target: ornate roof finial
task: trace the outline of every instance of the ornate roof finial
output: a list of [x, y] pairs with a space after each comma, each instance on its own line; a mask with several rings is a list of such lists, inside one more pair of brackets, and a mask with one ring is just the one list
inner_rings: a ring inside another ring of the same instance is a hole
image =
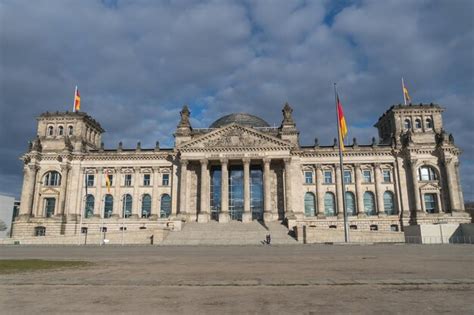
[[178, 123], [178, 128], [189, 128], [191, 127], [189, 119], [191, 113], [190, 112], [187, 105], [184, 105], [180, 113], [181, 118], [179, 124]]
[[282, 111], [284, 119], [283, 120], [282, 125], [295, 125], [292, 115], [293, 110], [290, 105], [286, 102]]

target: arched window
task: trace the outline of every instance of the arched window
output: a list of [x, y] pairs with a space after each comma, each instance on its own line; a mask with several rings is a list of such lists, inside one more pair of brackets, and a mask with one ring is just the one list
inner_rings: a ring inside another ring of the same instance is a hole
[[132, 214], [132, 196], [129, 194], [125, 194], [123, 197], [123, 217], [126, 218], [130, 217]]
[[426, 212], [431, 213], [438, 213], [439, 211], [438, 209], [437, 194], [431, 193], [428, 193], [424, 194], [424, 200]]
[[73, 126], [68, 126], [68, 135], [71, 136], [73, 135]]
[[88, 218], [92, 217], [94, 212], [94, 208], [95, 200], [94, 196], [90, 194], [89, 193], [86, 197], [85, 206], [85, 217]]
[[314, 216], [316, 215], [315, 206], [315, 196], [313, 193], [309, 192], [308, 191], [305, 195], [304, 200], [305, 212], [305, 216], [309, 217], [310, 216]]
[[411, 128], [411, 123], [410, 119], [405, 119], [404, 122], [404, 128], [408, 130], [409, 129]]
[[48, 126], [48, 130], [47, 132], [48, 136], [53, 136], [54, 134], [54, 130], [53, 126]]
[[56, 171], [50, 171], [45, 174], [43, 183], [44, 183], [45, 186], [59, 186], [61, 183], [61, 175]]
[[330, 192], [326, 192], [325, 195], [324, 199], [325, 213], [326, 216], [334, 216], [336, 215], [335, 206], [335, 199], [334, 194]]
[[418, 180], [423, 181], [430, 181], [437, 180], [437, 176], [436, 172], [433, 167], [429, 166], [423, 166], [419, 168], [418, 179]]
[[63, 126], [59, 126], [58, 129], [58, 134], [59, 136], [63, 136], [64, 134], [64, 127]]
[[427, 129], [431, 129], [433, 128], [433, 124], [431, 118], [426, 118], [425, 124], [425, 128]]
[[107, 194], [106, 196], [105, 194], [104, 205], [104, 218], [109, 218], [112, 216], [113, 208], [113, 197], [111, 194]]
[[355, 198], [353, 193], [351, 192], [347, 192], [345, 193], [346, 201], [346, 207], [347, 215], [351, 216], [356, 215], [355, 202]]
[[147, 218], [150, 216], [151, 212], [151, 196], [148, 194], [144, 194], [142, 198], [142, 218]]
[[416, 119], [415, 122], [415, 129], [420, 129], [422, 128], [422, 124], [420, 119]]
[[367, 215], [376, 215], [375, 202], [374, 194], [371, 192], [367, 192], [369, 191], [365, 192], [363, 197], [364, 201], [364, 210]]
[[384, 204], [384, 210], [387, 215], [395, 215], [397, 212], [395, 208], [394, 201], [394, 196], [392, 192], [388, 191], [386, 191], [383, 196]]
[[171, 198], [168, 194], [164, 194], [161, 198], [160, 211], [160, 217], [163, 218], [167, 218], [170, 216], [171, 212]]

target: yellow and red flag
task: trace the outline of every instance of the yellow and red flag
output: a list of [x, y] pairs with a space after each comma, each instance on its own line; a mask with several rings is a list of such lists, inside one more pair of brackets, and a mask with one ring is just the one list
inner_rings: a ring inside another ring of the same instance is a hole
[[74, 100], [74, 111], [79, 111], [80, 109], [80, 94], [78, 89], [76, 85]]
[[110, 193], [111, 182], [110, 178], [109, 171], [110, 170], [106, 169], [105, 176], [106, 185], [107, 189], [107, 192]]
[[340, 145], [342, 150], [344, 150], [344, 140], [348, 132], [347, 126], [344, 115], [341, 102], [340, 102], [338, 94], [336, 94], [337, 100], [337, 113], [338, 117], [339, 133], [339, 139]]

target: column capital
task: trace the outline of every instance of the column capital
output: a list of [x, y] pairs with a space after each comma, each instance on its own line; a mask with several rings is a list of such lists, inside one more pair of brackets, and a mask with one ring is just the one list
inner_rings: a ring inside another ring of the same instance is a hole
[[244, 166], [246, 164], [250, 164], [251, 159], [247, 157], [245, 157], [243, 158], [242, 159]]
[[379, 170], [381, 167], [381, 163], [373, 163], [374, 169]]
[[155, 172], [159, 172], [160, 168], [159, 166], [152, 166], [153, 171]]
[[[102, 173], [104, 168], [102, 167], [97, 167], [97, 171], [98, 173]], [[62, 165], [61, 168], [63, 167]]]
[[183, 159], [181, 159], [180, 162], [181, 166], [187, 166], [189, 164], [189, 160]]
[[289, 158], [284, 158], [283, 160], [285, 164], [289, 164], [291, 161], [291, 157], [287, 157]]
[[266, 157], [262, 159], [262, 160], [264, 164], [269, 164], [271, 162], [271, 158], [268, 158]]
[[200, 159], [200, 164], [204, 166], [208, 164], [209, 160], [207, 159]]
[[340, 168], [340, 164], [339, 163], [335, 163], [334, 166], [335, 170], [339, 170]]
[[38, 171], [40, 169], [39, 165], [35, 164], [28, 164], [27, 167], [29, 171], [34, 172]]
[[318, 163], [317, 163], [315, 165], [314, 163], [314, 168], [317, 170], [322, 170], [322, 164]]
[[353, 164], [355, 169], [359, 170], [361, 168], [361, 164], [359, 163], [355, 163]]
[[224, 165], [224, 164], [228, 164], [228, 159], [226, 158], [221, 158], [220, 161], [220, 163]]
[[134, 172], [136, 173], [140, 171], [140, 167], [136, 166], [134, 167], [133, 168]]

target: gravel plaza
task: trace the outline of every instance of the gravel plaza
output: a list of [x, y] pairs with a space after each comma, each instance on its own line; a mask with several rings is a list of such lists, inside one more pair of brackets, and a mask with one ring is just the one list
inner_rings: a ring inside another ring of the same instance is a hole
[[0, 274], [0, 302], [2, 314], [47, 313], [59, 314], [76, 313], [234, 314], [287, 314], [368, 313], [441, 313], [472, 314], [474, 310], [473, 294], [474, 290], [474, 251], [472, 245], [380, 245], [235, 246], [63, 246], [0, 246], [0, 259], [82, 260], [93, 264], [85, 267], [4, 274]]

